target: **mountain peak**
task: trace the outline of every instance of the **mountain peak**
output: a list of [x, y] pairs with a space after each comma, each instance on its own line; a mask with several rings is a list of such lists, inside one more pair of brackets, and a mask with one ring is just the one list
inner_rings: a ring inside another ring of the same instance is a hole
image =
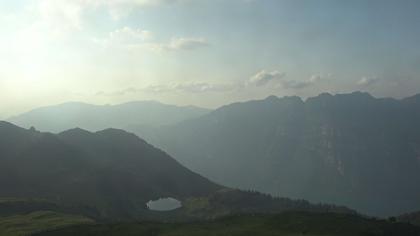
[[89, 135], [93, 134], [93, 133], [84, 129], [78, 127], [64, 131], [58, 134], [61, 135], [71, 135], [69, 134], [73, 135], [78, 134]]
[[353, 92], [349, 94], [344, 94], [347, 95], [357, 96], [359, 97], [370, 98], [370, 99], [374, 98], [370, 93], [366, 92], [358, 91], [354, 91], [356, 92]]
[[288, 100], [302, 102], [302, 99], [298, 96], [290, 96], [278, 97], [274, 95], [271, 95], [264, 99], [266, 101], [275, 101]]
[[100, 136], [109, 140], [115, 140], [115, 142], [124, 143], [140, 143], [144, 144], [146, 143], [145, 141], [134, 134], [121, 129], [110, 128], [99, 131], [94, 134]]
[[269, 101], [275, 101], [279, 100], [279, 97], [278, 97], [274, 95], [271, 95], [269, 96], [264, 100]]
[[329, 101], [335, 99], [335, 100], [339, 99], [354, 100], [354, 99], [358, 100], [362, 99], [363, 100], [370, 100], [375, 99], [372, 95], [366, 92], [356, 91], [354, 92], [349, 93], [345, 93], [337, 94], [333, 95], [329, 93], [322, 93], [317, 96], [308, 98], [306, 101], [307, 102], [320, 101]]
[[282, 99], [292, 103], [299, 103], [297, 104], [303, 103], [302, 97], [301, 99], [299, 96], [286, 96], [282, 98]]
[[134, 140], [138, 141], [139, 139], [137, 136], [121, 129], [110, 128], [95, 132], [91, 132], [84, 129], [78, 128], [72, 128], [74, 129], [67, 130], [60, 133], [59, 132], [59, 136], [65, 137], [80, 138], [78, 139], [87, 138], [105, 137], [108, 139], [123, 140], [127, 141], [128, 140]]
[[120, 135], [128, 136], [126, 135], [131, 136], [135, 136], [135, 135], [131, 133], [121, 129], [111, 128], [107, 128], [109, 129], [100, 130], [102, 131], [98, 131], [94, 134], [103, 135], [117, 135], [122, 136]]

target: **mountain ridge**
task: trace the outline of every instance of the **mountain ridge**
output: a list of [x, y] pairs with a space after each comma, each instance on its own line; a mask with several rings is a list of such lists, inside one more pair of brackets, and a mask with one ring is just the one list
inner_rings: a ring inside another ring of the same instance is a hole
[[[0, 131], [9, 130], [9, 132], [0, 132], [0, 168], [1, 184], [0, 197], [40, 198], [66, 205], [75, 205], [82, 204], [100, 209], [103, 216], [124, 217], [133, 217], [145, 211], [146, 207], [145, 203], [153, 198], [170, 196], [180, 198], [205, 196], [221, 187], [196, 174], [182, 166], [175, 160], [165, 153], [151, 146], [133, 134], [118, 129], [109, 129], [93, 133], [80, 129], [75, 129], [55, 135], [50, 133], [42, 133], [38, 131], [26, 130], [3, 121], [0, 125]], [[19, 135], [10, 135], [15, 132]]]
[[[0, 216], [8, 217], [17, 214], [30, 214], [42, 211], [52, 211], [58, 213], [79, 215], [101, 221], [126, 221], [146, 219], [181, 221], [187, 220], [210, 219], [233, 213], [276, 213], [288, 210], [298, 210], [314, 212], [332, 212], [350, 214], [358, 214], [354, 211], [345, 207], [323, 204], [315, 205], [303, 200], [293, 200], [286, 198], [275, 198], [269, 195], [256, 192], [233, 189], [217, 184], [186, 168], [166, 153], [152, 146], [132, 133], [116, 129], [107, 129], [103, 131], [92, 132], [77, 128], [57, 134], [45, 133], [31, 129], [24, 129], [6, 122], [0, 122], [0, 194]], [[182, 202], [182, 208], [166, 213], [155, 212], [147, 208], [147, 202], [167, 197], [174, 198]]]
[[102, 130], [108, 128], [113, 128], [126, 129], [133, 126], [157, 126], [176, 123], [180, 121], [204, 115], [211, 110], [193, 106], [183, 106], [169, 105], [154, 101], [133, 101], [115, 105], [96, 105], [79, 102], [71, 102], [37, 108], [25, 113], [11, 117], [7, 121], [26, 128], [33, 126], [37, 129], [56, 133], [72, 128], [79, 127], [92, 131]]
[[279, 98], [272, 96], [262, 100], [256, 100], [224, 106], [201, 117], [158, 128], [149, 136], [143, 136], [147, 140], [165, 150], [189, 168], [217, 182], [223, 183], [229, 186], [256, 190], [282, 196], [308, 199], [312, 201], [324, 201], [347, 205], [367, 213], [377, 215], [397, 215], [413, 208], [420, 208], [417, 198], [420, 194], [414, 186], [420, 181], [420, 158], [420, 134], [419, 103], [407, 103], [405, 99], [376, 98], [367, 93], [355, 92], [354, 93], [333, 95], [325, 93], [305, 100], [294, 97]]

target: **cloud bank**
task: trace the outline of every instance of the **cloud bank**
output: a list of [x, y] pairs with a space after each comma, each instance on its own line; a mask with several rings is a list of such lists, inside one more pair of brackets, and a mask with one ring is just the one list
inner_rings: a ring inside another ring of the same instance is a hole
[[124, 89], [110, 92], [100, 91], [95, 94], [97, 96], [123, 96], [131, 94], [140, 93], [171, 93], [175, 92], [188, 93], [212, 93], [225, 92], [232, 91], [238, 89], [238, 85], [230, 83], [212, 83], [201, 81], [195, 81], [193, 82], [186, 82], [166, 84], [156, 84], [143, 87], [131, 87]]
[[246, 84], [248, 86], [252, 86], [261, 87], [266, 86], [270, 84], [285, 89], [290, 89], [297, 90], [307, 88], [315, 85], [327, 78], [329, 78], [332, 76], [330, 74], [323, 76], [319, 74], [313, 75], [307, 80], [291, 80], [287, 79], [285, 72], [273, 71], [269, 72], [265, 70], [262, 70], [250, 78]]
[[254, 85], [258, 87], [264, 86], [273, 81], [280, 81], [287, 75], [283, 72], [276, 71], [268, 72], [266, 70], [262, 70], [250, 78], [248, 82], [248, 85]]

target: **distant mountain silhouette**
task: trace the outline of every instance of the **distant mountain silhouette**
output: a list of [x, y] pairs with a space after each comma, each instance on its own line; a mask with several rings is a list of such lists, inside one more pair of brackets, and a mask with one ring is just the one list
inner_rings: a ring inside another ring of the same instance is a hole
[[192, 106], [180, 106], [168, 105], [153, 101], [138, 101], [115, 105], [106, 105], [102, 106], [83, 103], [73, 102], [52, 106], [35, 109], [29, 112], [8, 119], [8, 121], [20, 126], [27, 128], [33, 126], [42, 131], [59, 132], [73, 128], [78, 127], [92, 131], [102, 130], [107, 128], [138, 129], [144, 126], [156, 126], [172, 124], [188, 119], [198, 117], [209, 112], [209, 110]]
[[420, 95], [401, 100], [388, 98], [378, 99], [366, 93], [356, 92], [355, 93], [333, 95], [325, 93], [304, 101], [298, 97], [290, 97], [278, 98], [272, 95], [266, 99], [233, 104], [222, 107], [201, 117], [156, 129], [152, 135], [146, 133], [142, 136], [155, 145], [161, 147], [186, 166], [215, 181], [233, 187], [256, 190], [282, 196], [342, 204], [369, 214], [380, 215], [395, 215], [420, 208]]

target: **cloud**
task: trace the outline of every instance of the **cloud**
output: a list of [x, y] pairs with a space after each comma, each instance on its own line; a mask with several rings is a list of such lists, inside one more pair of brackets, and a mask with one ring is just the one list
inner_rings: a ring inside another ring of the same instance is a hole
[[269, 72], [262, 70], [255, 75], [250, 78], [248, 82], [248, 85], [254, 85], [258, 87], [266, 85], [272, 81], [278, 81], [284, 78], [287, 75], [283, 72], [275, 71]]
[[85, 8], [81, 3], [81, 1], [61, 0], [40, 0], [39, 4], [37, 8], [40, 17], [40, 21], [55, 30], [63, 30], [74, 29], [79, 30], [83, 28], [84, 21], [83, 16]]
[[302, 89], [306, 88], [312, 85], [313, 83], [309, 81], [302, 81], [290, 80], [288, 81], [281, 81], [280, 84], [282, 88], [287, 89], [296, 89], [294, 90]]
[[82, 8], [87, 9], [96, 9], [104, 7], [109, 13], [114, 20], [118, 20], [130, 14], [135, 10], [139, 8], [153, 7], [157, 7], [167, 5], [181, 4], [198, 2], [202, 2], [207, 0], [45, 0], [48, 1], [52, 1], [60, 3], [65, 2], [72, 2], [78, 5]]
[[236, 84], [226, 83], [211, 83], [200, 81], [195, 82], [182, 82], [178, 83], [166, 84], [151, 85], [139, 90], [143, 92], [159, 93], [176, 92], [195, 93], [218, 92], [224, 92], [231, 91], [237, 88]]
[[28, 3], [25, 7], [27, 6], [40, 17], [41, 21], [49, 25], [56, 30], [61, 30], [69, 28], [78, 30], [82, 29], [89, 18], [90, 13], [98, 12], [104, 9], [114, 20], [118, 20], [127, 16], [137, 9], [148, 7], [157, 7], [166, 5], [190, 3], [196, 1], [192, 0], [37, 0], [32, 3]]
[[173, 38], [167, 47], [171, 50], [193, 50], [209, 46], [209, 44], [205, 39], [201, 38]]
[[129, 88], [128, 88], [121, 90], [110, 92], [100, 91], [95, 94], [97, 96], [107, 96], [111, 97], [116, 96], [123, 96], [132, 93], [137, 93], [138, 91], [138, 89], [131, 87]]
[[109, 48], [116, 47], [120, 47], [130, 49], [138, 47], [144, 47], [147, 42], [151, 42], [153, 39], [153, 33], [149, 31], [138, 28], [132, 28], [126, 26], [111, 32], [109, 32], [108, 37], [104, 38], [92, 38], [93, 42], [103, 47]]
[[144, 87], [139, 88], [137, 87], [131, 87], [124, 89], [110, 92], [100, 91], [95, 94], [97, 96], [124, 96], [129, 94], [142, 93], [170, 93], [174, 92], [193, 93], [206, 93], [211, 92], [215, 93], [220, 92], [225, 92], [232, 91], [241, 87], [236, 84], [230, 83], [212, 83], [200, 81], [195, 82], [185, 82], [166, 84], [157, 84], [151, 85]]
[[126, 44], [135, 44], [139, 42], [140, 41], [144, 41], [151, 40], [153, 37], [152, 33], [149, 31], [144, 30], [140, 29], [135, 29], [128, 27], [123, 27], [123, 28], [115, 30], [109, 34], [110, 40], [115, 41]]
[[209, 46], [210, 45], [205, 38], [184, 38], [180, 37], [182, 38], [172, 38], [170, 42], [168, 43], [158, 43], [150, 44], [148, 45], [150, 49], [161, 52], [162, 51], [175, 51], [182, 50], [189, 51], [204, 48]]
[[175, 86], [175, 90], [182, 92], [196, 93], [211, 92], [223, 92], [230, 91], [238, 87], [233, 84], [221, 84], [223, 83], [217, 84], [212, 84], [205, 82], [188, 82], [186, 83], [180, 83]]
[[252, 85], [259, 87], [265, 86], [271, 83], [275, 83], [279, 87], [286, 89], [293, 89], [295, 90], [302, 89], [313, 86], [322, 81], [331, 77], [331, 74], [324, 75], [316, 74], [312, 75], [309, 79], [301, 81], [299, 80], [286, 80], [286, 73], [277, 71], [267, 72], [266, 70], [262, 70], [248, 80], [246, 84], [247, 86]]
[[306, 88], [314, 86], [320, 82], [326, 79], [331, 78], [331, 74], [328, 74], [324, 76], [320, 74], [314, 74], [316, 75], [312, 75], [308, 80], [301, 81], [295, 80], [286, 80], [280, 81], [280, 85], [285, 89], [292, 89], [297, 90]]
[[329, 74], [326, 76], [325, 77], [320, 74], [315, 74], [311, 76], [307, 82], [314, 84], [324, 79], [324, 78], [328, 78], [332, 76]]
[[101, 5], [116, 6], [120, 5], [133, 6], [141, 7], [152, 6], [157, 6], [170, 4], [174, 4], [192, 2], [192, 0], [78, 0], [81, 2], [86, 4]]
[[93, 6], [98, 7], [102, 7], [102, 6], [106, 7], [109, 13], [114, 20], [118, 20], [132, 13], [136, 8], [153, 7], [184, 2], [185, 1], [179, 0], [82, 0], [83, 4], [87, 7], [91, 7]]
[[376, 76], [372, 76], [370, 77], [368, 76], [364, 76], [366, 77], [362, 77], [358, 82], [357, 80], [357, 85], [364, 86], [370, 86], [375, 84], [379, 82], [380, 79]]
[[104, 47], [120, 47], [125, 48], [131, 50], [136, 48], [139, 49], [147, 49], [153, 51], [159, 52], [178, 51], [182, 50], [186, 51], [190, 51], [199, 49], [207, 47], [210, 45], [206, 39], [202, 38], [187, 38], [189, 37], [172, 38], [169, 42], [165, 43], [155, 41], [154, 38], [153, 33], [149, 31], [137, 28], [136, 29], [126, 26], [116, 30], [109, 33], [108, 37], [103, 39], [94, 38], [93, 41], [98, 44]]

